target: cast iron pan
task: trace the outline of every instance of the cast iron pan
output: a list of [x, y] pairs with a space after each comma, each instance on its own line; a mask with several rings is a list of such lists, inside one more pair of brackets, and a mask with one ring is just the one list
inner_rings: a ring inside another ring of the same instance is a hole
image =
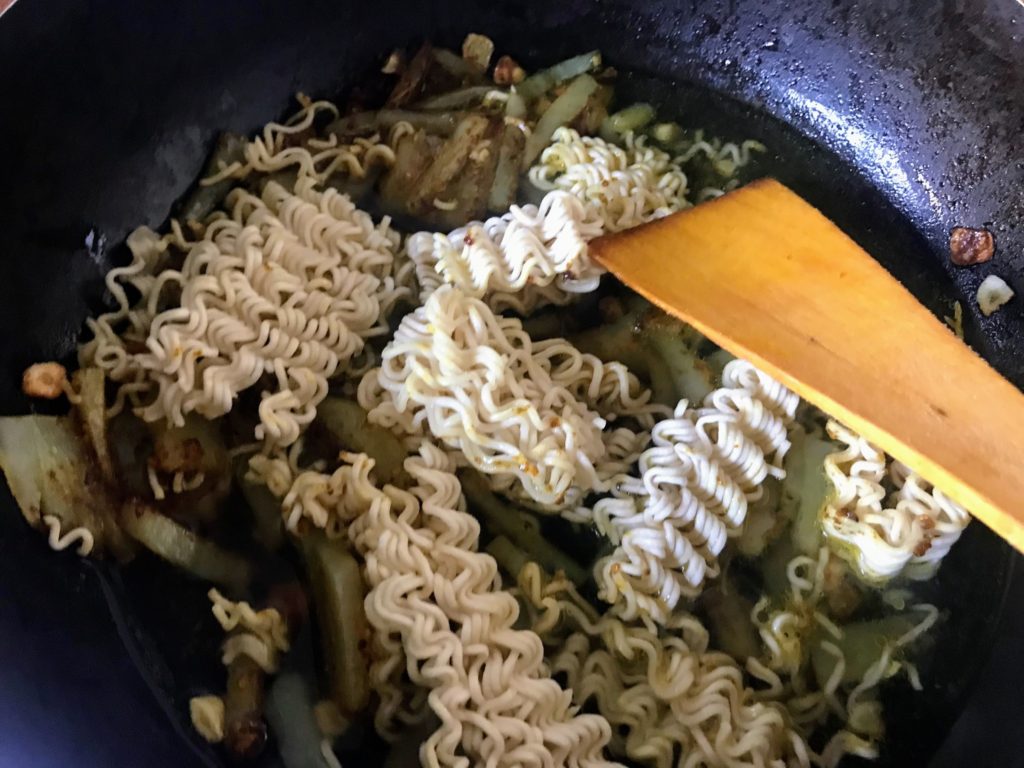
[[[971, 296], [985, 275], [996, 271], [1024, 295], [1024, 162], [1018, 145], [1024, 122], [1021, 9], [1013, 0], [914, 2], [723, 0], [716, 2], [460, 2], [284, 0], [140, 1], [23, 0], [0, 21], [0, 327], [0, 409], [9, 414], [29, 409], [17, 391], [20, 370], [31, 361], [71, 356], [86, 313], [103, 305], [102, 274], [124, 256], [122, 238], [136, 224], [160, 225], [198, 173], [217, 130], [251, 131], [288, 110], [294, 91], [336, 96], [394, 47], [427, 37], [453, 45], [470, 29], [490, 34], [504, 50], [534, 65], [597, 46], [626, 74], [619, 93], [651, 100], [686, 124], [704, 125], [729, 138], [758, 137], [772, 149], [759, 170], [774, 174], [811, 200], [877, 257], [935, 312], [947, 312], [953, 298], [964, 302], [968, 341], [1019, 386], [1024, 380], [1024, 316], [1019, 298], [991, 319], [980, 318]], [[216, 766], [216, 755], [193, 738], [185, 714], [189, 694], [218, 682], [214, 644], [203, 588], [150, 561], [122, 571], [50, 552], [41, 536], [27, 529], [5, 490], [0, 513], [0, 766], [99, 765]], [[927, 694], [911, 698], [892, 692], [884, 765], [924, 766], [943, 741], [994, 641], [1015, 556], [995, 537], [975, 523], [942, 568], [933, 593], [952, 612], [923, 671]], [[968, 753], [974, 765], [1021, 765], [1007, 719], [983, 722], [939, 751], [935, 765], [956, 765]], [[984, 267], [955, 271], [944, 255], [949, 228], [958, 224], [989, 227], [997, 237], [997, 258]], [[1013, 657], [1008, 667], [986, 671], [985, 680], [1024, 680], [1024, 665]], [[935, 370], [954, 387], [956, 372]]]

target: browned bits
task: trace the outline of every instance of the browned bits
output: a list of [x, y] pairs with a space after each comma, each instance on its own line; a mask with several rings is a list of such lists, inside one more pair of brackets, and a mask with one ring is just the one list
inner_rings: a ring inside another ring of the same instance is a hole
[[851, 520], [855, 522], [859, 521], [859, 518], [853, 510], [846, 508], [838, 510], [837, 515], [838, 516]]
[[495, 84], [504, 86], [520, 83], [525, 77], [525, 72], [519, 64], [509, 56], [503, 55], [498, 60], [494, 68], [493, 79]]
[[931, 540], [925, 539], [918, 543], [914, 550], [914, 555], [917, 557], [922, 557], [928, 552], [931, 547]]
[[160, 440], [156, 441], [150, 462], [155, 469], [170, 473], [181, 471], [186, 472], [196, 472], [202, 470], [204, 455], [202, 444], [195, 438], [189, 438], [180, 441], [172, 439]]
[[988, 262], [994, 255], [994, 239], [992, 233], [983, 228], [955, 227], [950, 234], [950, 257], [953, 263], [959, 266], [968, 266]]
[[67, 372], [64, 366], [55, 362], [36, 363], [25, 370], [22, 381], [22, 392], [31, 397], [55, 400], [63, 394], [67, 385]]

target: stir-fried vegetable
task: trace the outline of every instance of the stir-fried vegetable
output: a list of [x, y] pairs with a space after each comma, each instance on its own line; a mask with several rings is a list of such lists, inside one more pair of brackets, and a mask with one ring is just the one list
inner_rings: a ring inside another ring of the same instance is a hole
[[723, 576], [721, 582], [706, 590], [701, 596], [701, 604], [707, 615], [716, 645], [742, 663], [749, 657], [757, 657], [761, 652], [761, 645], [756, 628], [751, 619], [753, 604], [740, 594], [727, 576]]
[[526, 143], [526, 134], [520, 121], [507, 121], [503, 126], [493, 184], [488, 197], [487, 209], [499, 213], [507, 211], [515, 201], [519, 180], [519, 174]]
[[409, 197], [407, 209], [415, 215], [424, 215], [435, 208], [435, 203], [445, 191], [449, 184], [464, 168], [470, 156], [489, 129], [491, 124], [489, 119], [482, 115], [472, 114], [467, 116], [460, 122], [451, 138], [443, 145], [417, 184], [416, 188]]
[[472, 86], [443, 94], [426, 99], [416, 104], [414, 108], [428, 111], [460, 109], [479, 105], [489, 93], [499, 89], [490, 85]]
[[266, 703], [266, 715], [276, 739], [281, 760], [286, 768], [330, 768], [321, 751], [323, 737], [317, 726], [310, 687], [299, 673], [287, 671], [278, 675], [270, 686]]
[[434, 61], [433, 50], [429, 43], [424, 43], [407, 64], [387, 100], [386, 106], [393, 108], [400, 107], [413, 101], [421, 94], [430, 69]]
[[797, 426], [790, 430], [791, 447], [784, 462], [786, 477], [783, 482], [783, 491], [781, 503], [781, 513], [792, 520], [791, 533], [794, 545], [798, 551], [808, 555], [815, 555], [821, 544], [821, 531], [820, 514], [832, 490], [823, 469], [824, 458], [838, 450], [838, 445], [808, 434]]
[[423, 112], [395, 109], [383, 109], [378, 111], [368, 112], [357, 112], [339, 119], [329, 124], [325, 130], [326, 134], [337, 136], [339, 140], [349, 140], [354, 137], [367, 135], [380, 131], [388, 130], [401, 122], [409, 123], [412, 127], [433, 134], [443, 136], [451, 135], [463, 117], [461, 112]]
[[527, 141], [521, 168], [526, 169], [533, 163], [550, 141], [556, 129], [573, 121], [585, 108], [591, 95], [598, 89], [598, 82], [588, 75], [582, 75], [570, 83], [563, 93], [552, 103], [537, 122]]
[[613, 134], [619, 137], [623, 136], [628, 132], [635, 132], [641, 130], [655, 119], [655, 109], [648, 103], [636, 103], [609, 116], [607, 120], [607, 127]]
[[302, 542], [319, 623], [332, 699], [343, 714], [351, 716], [359, 712], [366, 704], [369, 697], [368, 660], [367, 656], [369, 631], [363, 607], [365, 588], [358, 564], [342, 543], [330, 541], [321, 536], [308, 536]]
[[662, 312], [652, 309], [641, 316], [641, 331], [644, 341], [661, 359], [667, 368], [673, 384], [676, 400], [685, 399], [694, 404], [700, 404], [714, 388], [713, 373], [709, 365], [699, 357], [696, 349], [703, 337], [691, 327]]
[[374, 474], [381, 483], [403, 484], [406, 478], [403, 466], [407, 452], [400, 439], [391, 431], [368, 422], [366, 411], [355, 402], [344, 398], [328, 397], [318, 407], [318, 423], [329, 432], [341, 450], [359, 453], [365, 453], [375, 460]]
[[80, 527], [87, 529], [93, 537], [93, 553], [110, 552], [120, 558], [128, 557], [134, 550], [117, 525], [117, 499], [103, 480], [95, 458], [91, 453], [70, 418], [48, 416], [0, 417], [0, 463], [12, 493], [24, 517], [33, 527], [45, 529], [42, 519], [43, 515], [57, 517], [64, 532]]
[[524, 525], [522, 516], [523, 511], [509, 505], [500, 499], [490, 490], [484, 477], [473, 469], [459, 470], [459, 477], [465, 495], [472, 511], [485, 519], [490, 530], [504, 537], [516, 546], [531, 553], [532, 558], [550, 572], [562, 571], [574, 584], [582, 584], [588, 579], [587, 571], [567, 555], [544, 539], [536, 525]]
[[[915, 626], [916, 622], [913, 614], [898, 614], [876, 620], [852, 623], [842, 626], [843, 636], [837, 639], [820, 633], [819, 640], [826, 639], [834, 643], [842, 652], [845, 664], [841, 679], [841, 683], [853, 683], [861, 680], [870, 667], [878, 661], [886, 645], [891, 645]], [[824, 687], [838, 663], [836, 656], [821, 647], [821, 642], [816, 642], [810, 658], [818, 684]]]
[[380, 186], [380, 198], [386, 208], [397, 212], [405, 209], [405, 204], [415, 187], [417, 182], [429, 165], [433, 153], [430, 141], [425, 131], [421, 129], [404, 137], [399, 141], [395, 150], [395, 162]]
[[525, 100], [530, 101], [538, 98], [557, 85], [583, 74], [594, 71], [600, 67], [602, 62], [600, 51], [594, 51], [576, 56], [537, 72], [523, 80], [517, 87], [517, 91]]
[[228, 666], [227, 687], [224, 702], [225, 709], [224, 744], [231, 756], [239, 760], [252, 760], [261, 754], [267, 742], [267, 725], [263, 718], [265, 672], [250, 657], [243, 653], [238, 655]]
[[125, 532], [156, 555], [196, 577], [222, 585], [234, 592], [242, 592], [250, 579], [250, 565], [245, 559], [224, 549], [210, 541], [201, 538], [193, 532], [156, 511], [152, 506], [137, 500], [131, 500], [123, 506], [120, 517], [121, 524]]
[[107, 421], [105, 395], [105, 376], [101, 368], [89, 367], [77, 370], [73, 376], [73, 384], [79, 399], [76, 407], [81, 419], [83, 430], [89, 441], [104, 479], [109, 485], [116, 482], [114, 468], [107, 438]]

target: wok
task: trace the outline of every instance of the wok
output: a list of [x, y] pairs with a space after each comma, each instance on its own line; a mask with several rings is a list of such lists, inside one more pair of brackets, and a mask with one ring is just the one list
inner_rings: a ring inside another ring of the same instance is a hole
[[[22, 0], [0, 20], [0, 331], [0, 409], [14, 414], [30, 407], [18, 393], [19, 372], [31, 361], [71, 356], [86, 313], [103, 302], [102, 274], [124, 257], [123, 236], [139, 222], [157, 226], [196, 177], [218, 129], [250, 132], [286, 110], [295, 91], [337, 95], [394, 47], [427, 37], [454, 46], [467, 31], [482, 31], [529, 65], [597, 47], [625, 74], [619, 97], [648, 99], [691, 125], [704, 125], [730, 138], [759, 137], [771, 150], [763, 168], [811, 200], [878, 258], [934, 311], [948, 313], [952, 298], [964, 302], [967, 340], [1017, 385], [1024, 383], [1024, 318], [1020, 298], [989, 319], [979, 315], [972, 295], [984, 276], [996, 271], [1024, 296], [1024, 161], [1018, 141], [1024, 130], [1024, 8], [1011, 0], [876, 0], [856, 4], [842, 0], [700, 0], [513, 2], [378, 0], [368, 4], [334, 0], [133, 0]], [[0, 765], [217, 766], [217, 756], [194, 738], [187, 721], [187, 698], [218, 673], [203, 590], [149, 561], [126, 572], [50, 552], [43, 538], [28, 529], [4, 489], [0, 513]], [[1021, 765], [1022, 736], [1015, 723], [1024, 664], [1011, 650], [1022, 627], [999, 622], [1006, 596], [1020, 606], [1024, 585], [1010, 577], [1016, 556], [980, 524], [973, 524], [943, 567], [933, 589], [952, 617], [937, 635], [923, 695], [889, 699], [890, 737], [880, 765]], [[981, 267], [957, 270], [946, 258], [948, 230], [955, 225], [986, 226], [996, 234], [997, 259]], [[955, 371], [933, 371], [956, 387]], [[979, 674], [983, 685], [967, 695]]]

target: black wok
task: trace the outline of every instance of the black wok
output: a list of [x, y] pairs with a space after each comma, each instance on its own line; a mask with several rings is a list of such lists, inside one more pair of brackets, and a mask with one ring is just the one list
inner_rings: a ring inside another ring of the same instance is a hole
[[[307, 0], [127, 1], [23, 0], [0, 20], [0, 328], [0, 409], [11, 414], [28, 408], [18, 393], [18, 373], [32, 361], [70, 356], [87, 312], [102, 302], [102, 274], [121, 257], [123, 236], [139, 222], [158, 226], [198, 173], [218, 129], [250, 132], [287, 109], [294, 91], [336, 96], [392, 48], [426, 37], [454, 45], [471, 29], [492, 35], [501, 49], [534, 64], [598, 46], [627, 76], [619, 93], [647, 98], [691, 124], [706, 125], [731, 138], [760, 137], [772, 150], [764, 167], [821, 207], [937, 312], [947, 312], [952, 299], [964, 302], [967, 340], [1018, 385], [1024, 383], [1024, 319], [1020, 297], [991, 319], [978, 315], [972, 294], [985, 275], [996, 271], [1024, 296], [1024, 157], [1020, 144], [1024, 128], [1024, 9], [1014, 0], [878, 0], [856, 3], [839, 0], [600, 1], [444, 2]], [[212, 752], [198, 745], [187, 724], [186, 698], [218, 671], [201, 588], [150, 562], [128, 573], [54, 553], [23, 522], [5, 489], [0, 518], [0, 766], [84, 765], [177, 767], [218, 763]], [[1010, 579], [1015, 555], [980, 524], [974, 524], [941, 570], [934, 592], [953, 615], [938, 637], [923, 696], [893, 698], [888, 708], [891, 732], [882, 763], [903, 766], [934, 765], [1021, 766], [1020, 706], [1024, 664], [1012, 651], [1020, 625], [999, 625], [1006, 593], [1019, 606], [1024, 588]], [[947, 231], [955, 225], [987, 226], [997, 237], [997, 258], [981, 268], [955, 269], [946, 258]], [[980, 673], [984, 685], [970, 698], [967, 690]], [[956, 385], [955, 371], [933, 373]]]

